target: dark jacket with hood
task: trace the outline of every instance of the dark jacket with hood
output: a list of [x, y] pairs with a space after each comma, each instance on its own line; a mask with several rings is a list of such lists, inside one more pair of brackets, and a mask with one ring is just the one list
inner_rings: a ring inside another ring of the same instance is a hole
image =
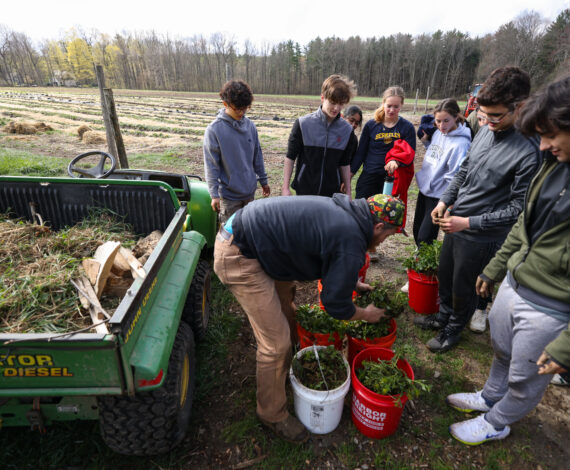
[[330, 124], [320, 106], [317, 111], [301, 117], [295, 121], [289, 138], [286, 158], [296, 161], [295, 175], [291, 185], [298, 195], [320, 195], [329, 197], [340, 190], [341, 178], [339, 167], [350, 165], [350, 161], [355, 152], [358, 142], [351, 126], [338, 115]]
[[300, 281], [321, 279], [324, 286], [320, 297], [327, 312], [337, 319], [350, 319], [355, 312], [352, 296], [359, 271], [365, 262], [365, 254], [373, 236], [373, 219], [365, 199], [350, 201], [347, 195], [335, 194], [332, 198], [315, 196], [283, 197], [256, 200], [237, 212], [231, 224], [235, 242], [244, 256], [257, 259], [266, 273], [275, 280]]
[[232, 200], [248, 200], [253, 199], [258, 179], [261, 185], [266, 185], [268, 181], [257, 131], [254, 123], [245, 116], [238, 121], [234, 119], [222, 109], [218, 113], [216, 118], [207, 128], [204, 135], [203, 151], [206, 179], [211, 197]]
[[523, 209], [525, 193], [532, 178], [537, 172], [541, 160], [536, 140], [526, 138], [512, 127], [500, 132], [493, 132], [486, 126], [481, 128], [459, 170], [440, 199], [448, 206], [453, 206], [451, 214], [469, 218], [470, 229], [453, 234], [459, 237], [482, 242], [503, 241]]

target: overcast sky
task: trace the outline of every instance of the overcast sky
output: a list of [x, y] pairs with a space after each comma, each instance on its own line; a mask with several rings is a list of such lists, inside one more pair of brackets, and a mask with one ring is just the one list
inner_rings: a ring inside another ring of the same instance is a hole
[[570, 0], [477, 0], [473, 1], [409, 0], [344, 1], [334, 0], [164, 0], [55, 0], [27, 0], [23, 1], [3, 0], [0, 9], [0, 23], [15, 31], [24, 32], [35, 41], [63, 38], [72, 27], [79, 26], [86, 30], [94, 28], [103, 33], [154, 31], [176, 37], [208, 36], [217, 31], [233, 37], [240, 46], [247, 39], [257, 45], [268, 43], [272, 44], [291, 39], [303, 45], [317, 37], [337, 36], [343, 38], [358, 35], [364, 38], [387, 36], [400, 32], [415, 35], [455, 29], [469, 33], [472, 37], [494, 32], [501, 25], [513, 19], [526, 9], [536, 11], [551, 21], [565, 8], [570, 8]]

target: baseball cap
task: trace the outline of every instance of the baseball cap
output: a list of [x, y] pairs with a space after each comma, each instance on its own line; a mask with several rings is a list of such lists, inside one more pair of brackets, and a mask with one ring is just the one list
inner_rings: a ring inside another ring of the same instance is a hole
[[408, 236], [403, 227], [405, 210], [405, 205], [401, 199], [389, 195], [381, 194], [377, 194], [368, 198], [367, 201], [370, 211], [375, 220], [375, 223], [382, 222], [388, 225], [398, 227], [397, 233], [402, 233], [406, 236]]

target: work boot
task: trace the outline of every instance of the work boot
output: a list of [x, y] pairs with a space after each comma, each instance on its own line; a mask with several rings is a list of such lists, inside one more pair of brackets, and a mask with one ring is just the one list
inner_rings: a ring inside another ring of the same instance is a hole
[[489, 411], [491, 407], [482, 395], [482, 391], [471, 393], [457, 393], [447, 396], [446, 400], [447, 404], [456, 410], [469, 413], [475, 411], [485, 412]]
[[414, 325], [418, 326], [423, 329], [440, 330], [446, 326], [437, 319], [437, 314], [432, 314], [430, 315], [416, 315], [414, 319]]
[[271, 423], [259, 418], [263, 425], [273, 431], [278, 437], [291, 443], [300, 444], [306, 442], [309, 437], [309, 433], [300, 421], [296, 417], [289, 415], [285, 420], [275, 423]]
[[484, 413], [479, 416], [469, 420], [452, 424], [449, 428], [450, 433], [454, 438], [463, 443], [469, 445], [478, 445], [488, 441], [503, 439], [509, 435], [510, 431], [510, 427], [506, 426], [502, 429], [497, 429], [484, 419]]
[[449, 333], [444, 329], [435, 337], [429, 340], [426, 345], [430, 351], [435, 353], [437, 352], [441, 353], [445, 352], [449, 350], [457, 344], [460, 340], [460, 334], [454, 335]]
[[488, 314], [487, 310], [476, 309], [471, 319], [469, 326], [470, 330], [476, 333], [482, 333], [485, 331]]

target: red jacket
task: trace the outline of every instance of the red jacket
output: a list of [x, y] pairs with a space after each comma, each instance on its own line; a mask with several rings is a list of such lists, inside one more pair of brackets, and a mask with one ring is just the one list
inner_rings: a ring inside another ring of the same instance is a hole
[[[395, 142], [393, 148], [387, 153], [385, 161], [387, 163], [390, 161], [395, 161], [401, 164], [394, 173], [394, 180], [392, 192], [392, 196], [398, 197], [403, 201], [407, 209], [407, 199], [408, 189], [413, 179], [414, 173], [414, 168], [413, 163], [415, 152], [409, 144], [404, 139], [400, 139]], [[405, 227], [406, 213], [404, 215], [404, 223], [403, 227]]]

